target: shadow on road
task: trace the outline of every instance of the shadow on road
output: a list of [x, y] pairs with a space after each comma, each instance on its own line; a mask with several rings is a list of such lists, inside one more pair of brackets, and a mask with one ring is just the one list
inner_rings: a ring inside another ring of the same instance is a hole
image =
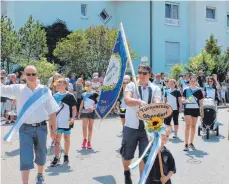
[[206, 142], [213, 143], [217, 143], [221, 141], [219, 140], [225, 139], [225, 136], [221, 135], [218, 136], [210, 134], [209, 139], [206, 139], [206, 136], [202, 136], [202, 139]]
[[78, 158], [85, 159], [89, 159], [93, 153], [94, 154], [95, 154], [99, 152], [100, 151], [96, 151], [93, 149], [86, 149], [82, 148], [81, 150], [77, 150], [76, 149], [77, 153], [76, 157]]
[[102, 184], [116, 184], [115, 178], [113, 176], [109, 175], [105, 176], [94, 177], [93, 179]]
[[196, 149], [195, 150], [189, 151], [185, 154], [190, 157], [194, 157], [194, 156], [198, 158], [203, 158], [203, 157], [208, 155], [208, 153], [204, 151]]
[[191, 159], [189, 159], [185, 162], [192, 164], [200, 164], [203, 162], [200, 160], [196, 158], [203, 158], [203, 157], [208, 155], [208, 153], [201, 150], [196, 149], [192, 151], [188, 151], [186, 154], [186, 156], [187, 156]]
[[55, 167], [50, 167], [50, 166], [44, 171], [47, 172], [49, 176], [56, 176], [60, 174], [61, 173], [66, 173], [73, 172], [73, 171], [69, 165], [67, 164], [62, 164], [64, 165], [59, 165]]
[[176, 139], [170, 139], [169, 141], [173, 143], [183, 143], [184, 141], [179, 138], [174, 138]]
[[14, 157], [19, 155], [20, 153], [20, 149], [19, 148], [17, 149], [9, 152], [5, 152], [5, 156], [10, 157]]

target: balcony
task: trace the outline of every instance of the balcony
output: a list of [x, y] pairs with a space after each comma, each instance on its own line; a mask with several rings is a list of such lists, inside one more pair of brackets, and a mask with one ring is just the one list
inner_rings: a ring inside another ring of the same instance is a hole
[[172, 26], [179, 26], [179, 19], [175, 19], [165, 18], [165, 25]]

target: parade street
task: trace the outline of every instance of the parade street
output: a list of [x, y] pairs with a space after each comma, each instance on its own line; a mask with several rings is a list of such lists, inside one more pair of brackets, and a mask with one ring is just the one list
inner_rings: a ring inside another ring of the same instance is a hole
[[[90, 151], [81, 149], [82, 137], [82, 129], [81, 127], [82, 121], [76, 120], [74, 128], [72, 131], [70, 152], [69, 157], [70, 162], [69, 165], [62, 165], [63, 161], [63, 155], [61, 159], [61, 165], [54, 168], [49, 167], [50, 160], [47, 162], [44, 176], [47, 184], [123, 184], [124, 180], [123, 169], [119, 149], [121, 144], [122, 134], [121, 122], [119, 117], [110, 117], [103, 121], [97, 120], [95, 122], [92, 143], [93, 150]], [[184, 130], [185, 124], [180, 115], [180, 129], [178, 135], [181, 139], [175, 139], [171, 138], [167, 145], [168, 148], [172, 153], [175, 159], [177, 172], [172, 178], [173, 184], [229, 184], [229, 144], [228, 135], [229, 113], [228, 108], [218, 110], [219, 134], [220, 134], [217, 138], [214, 131], [209, 140], [206, 140], [206, 136], [198, 137], [197, 132], [194, 143], [196, 147], [195, 151], [184, 152]], [[21, 184], [21, 177], [19, 169], [19, 144], [18, 139], [11, 144], [7, 143], [1, 143], [1, 169], [2, 179], [1, 184]], [[131, 172], [134, 184], [138, 183], [139, 177], [138, 168]], [[1, 127], [1, 140], [11, 126], [3, 125]], [[29, 183], [33, 184], [35, 182], [36, 170], [32, 170]], [[138, 156], [138, 150], [135, 155]]]

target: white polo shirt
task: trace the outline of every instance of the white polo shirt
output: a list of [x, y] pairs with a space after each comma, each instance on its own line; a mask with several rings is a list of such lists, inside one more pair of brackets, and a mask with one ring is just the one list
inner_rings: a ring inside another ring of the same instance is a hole
[[[135, 106], [133, 107], [127, 106], [126, 111], [125, 117], [126, 121], [125, 126], [135, 129], [138, 129], [139, 125], [139, 120], [137, 116], [137, 112], [139, 108], [139, 106]], [[149, 86], [152, 90], [152, 98], [151, 103], [155, 97], [156, 98], [161, 99], [161, 91], [159, 87], [153, 84], [149, 81], [147, 87], [144, 89], [141, 85], [142, 97], [144, 99], [141, 99], [147, 103], [148, 103], [149, 93]], [[128, 84], [125, 89], [125, 92], [132, 92], [132, 98], [136, 99], [140, 99], [141, 98], [137, 95], [137, 91], [136, 88], [135, 83], [132, 82]]]
[[[38, 85], [37, 88], [33, 91], [25, 84], [14, 84], [10, 85], [1, 85], [1, 96], [6, 97], [12, 99], [16, 99], [17, 101], [17, 114], [19, 114], [25, 103], [33, 94], [35, 90], [39, 88], [43, 88], [46, 87], [42, 85]], [[39, 123], [45, 120], [47, 120], [49, 119], [49, 115], [59, 110], [59, 106], [58, 105], [54, 99], [51, 94], [51, 92], [49, 89], [50, 99], [45, 102], [32, 113], [27, 119], [24, 123], [27, 124]]]

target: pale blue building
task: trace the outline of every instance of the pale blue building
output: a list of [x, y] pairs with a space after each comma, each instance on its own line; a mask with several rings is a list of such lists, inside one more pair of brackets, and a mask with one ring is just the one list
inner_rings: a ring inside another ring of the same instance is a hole
[[200, 2], [196, 1], [152, 1], [101, 1], [97, 2], [87, 1], [10, 1], [3, 1], [1, 4], [2, 14], [11, 17], [16, 28], [19, 29], [26, 21], [30, 15], [45, 25], [51, 24], [57, 19], [65, 20], [70, 30], [84, 29], [93, 25], [102, 25], [119, 28], [120, 22], [123, 22], [127, 38], [131, 43], [133, 50], [137, 52], [141, 57], [134, 61], [135, 70], [140, 62], [142, 56], [148, 56], [148, 62], [152, 65], [154, 73], [165, 71], [166, 72], [170, 71], [171, 66], [177, 63], [186, 63], [190, 57], [199, 53], [204, 47], [206, 38], [207, 40], [211, 33], [218, 39], [218, 43], [224, 51], [229, 45], [229, 1], [223, 1], [219, 2], [215, 1], [204, 1]]

